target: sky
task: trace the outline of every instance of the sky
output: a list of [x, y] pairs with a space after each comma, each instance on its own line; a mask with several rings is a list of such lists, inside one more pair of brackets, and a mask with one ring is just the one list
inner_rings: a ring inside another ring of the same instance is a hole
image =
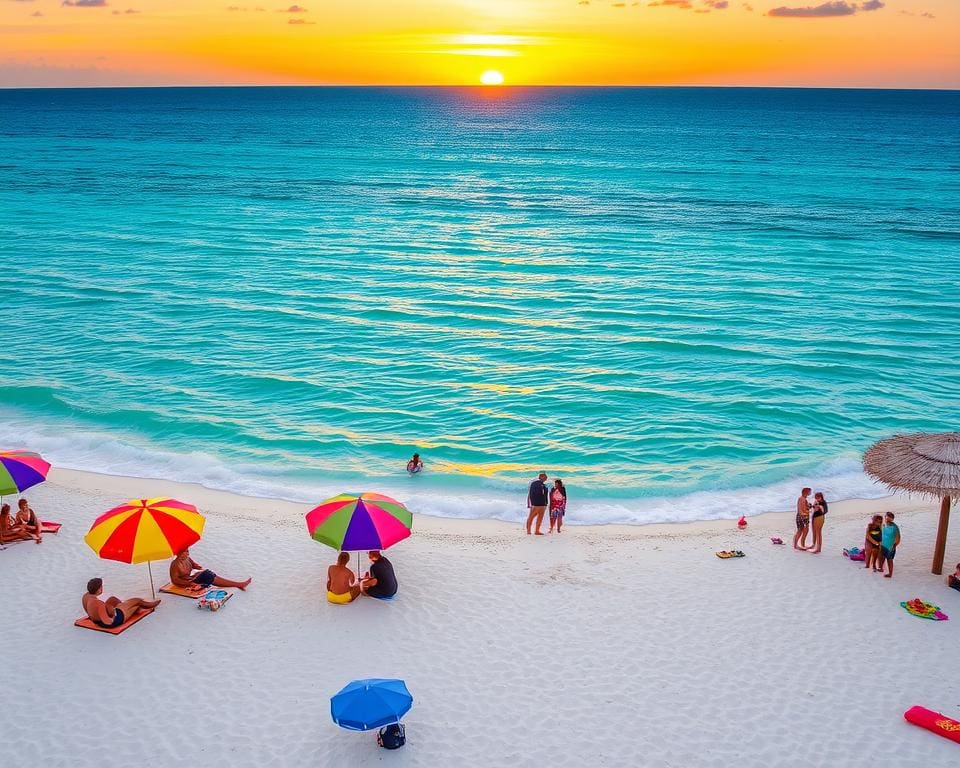
[[507, 85], [738, 85], [839, 87], [960, 88], [960, 0], [647, 0], [616, 2], [593, 0], [297, 0], [108, 0], [0, 0], [0, 87], [251, 84], [479, 84], [484, 71], [500, 72]]

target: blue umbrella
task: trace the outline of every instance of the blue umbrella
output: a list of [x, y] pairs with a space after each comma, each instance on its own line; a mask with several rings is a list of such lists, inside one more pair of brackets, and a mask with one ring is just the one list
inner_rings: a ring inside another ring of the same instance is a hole
[[404, 682], [396, 679], [366, 679], [351, 682], [331, 698], [331, 715], [334, 722], [341, 727], [350, 730], [365, 731], [378, 728], [393, 723], [398, 723], [401, 717], [410, 710], [413, 700]]

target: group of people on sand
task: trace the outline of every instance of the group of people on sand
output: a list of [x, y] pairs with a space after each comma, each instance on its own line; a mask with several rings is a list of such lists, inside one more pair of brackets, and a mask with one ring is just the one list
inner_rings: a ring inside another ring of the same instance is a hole
[[[100, 628], [117, 628], [140, 611], [153, 609], [160, 604], [161, 599], [149, 600], [137, 597], [125, 600], [112, 596], [103, 601], [101, 597], [103, 590], [103, 578], [96, 577], [88, 581], [86, 593], [82, 597], [83, 608], [89, 618]], [[171, 582], [182, 589], [195, 589], [199, 591], [212, 586], [234, 588], [244, 590], [251, 584], [252, 578], [241, 581], [226, 579], [219, 576], [211, 570], [205, 569], [190, 557], [190, 548], [186, 548], [176, 555], [169, 568]]]
[[[797, 502], [796, 524], [797, 530], [793, 540], [794, 550], [809, 551], [814, 554], [820, 553], [822, 549], [822, 530], [828, 510], [828, 504], [822, 492], [816, 492], [813, 503], [808, 499], [813, 489], [806, 487], [802, 490]], [[807, 537], [812, 529], [813, 543], [808, 547], [806, 543]]]
[[42, 540], [42, 524], [25, 497], [18, 500], [18, 510], [16, 516], [11, 518], [11, 504], [5, 503], [0, 506], [0, 543], [4, 543], [24, 539], [33, 539], [38, 545]]
[[527, 499], [528, 515], [526, 523], [526, 534], [543, 535], [541, 529], [544, 516], [549, 506], [549, 533], [561, 533], [567, 500], [567, 491], [561, 479], [555, 478], [553, 482], [553, 487], [548, 489], [546, 483], [548, 476], [546, 472], [541, 471], [536, 479], [531, 482], [529, 486]]
[[[395, 596], [399, 588], [392, 564], [380, 551], [372, 550], [367, 553], [371, 563], [370, 570], [359, 579], [348, 566], [350, 555], [346, 552], [339, 553], [336, 564], [328, 568], [327, 589], [328, 601], [335, 604], [348, 604], [362, 594], [373, 598], [389, 599]], [[103, 580], [98, 577], [88, 581], [86, 592], [82, 598], [83, 608], [89, 618], [100, 628], [117, 628], [140, 611], [153, 610], [162, 601], [135, 597], [124, 600], [114, 596], [103, 599]], [[188, 547], [176, 555], [169, 568], [171, 583], [183, 589], [207, 589], [211, 586], [244, 590], [251, 584], [251, 578], [240, 581], [226, 579], [205, 568], [191, 558]]]
[[371, 564], [370, 569], [360, 580], [348, 566], [350, 554], [346, 552], [340, 552], [336, 563], [328, 568], [327, 589], [327, 600], [334, 604], [349, 604], [362, 594], [376, 599], [389, 599], [395, 596], [398, 590], [398, 584], [392, 564], [380, 551], [372, 550], [367, 553]]
[[875, 514], [867, 525], [865, 534], [864, 555], [865, 569], [872, 568], [873, 572], [883, 572], [885, 563], [888, 571], [884, 577], [892, 578], [894, 570], [894, 559], [901, 540], [900, 529], [894, 521], [895, 517], [894, 512], [888, 512], [884, 515]]

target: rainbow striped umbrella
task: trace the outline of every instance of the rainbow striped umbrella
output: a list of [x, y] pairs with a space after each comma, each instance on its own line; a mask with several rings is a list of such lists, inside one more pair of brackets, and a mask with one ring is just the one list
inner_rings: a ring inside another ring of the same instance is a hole
[[[205, 521], [194, 506], [174, 499], [159, 497], [129, 501], [102, 514], [94, 522], [84, 540], [99, 557], [127, 563], [148, 563], [148, 571], [150, 561], [170, 558], [200, 539]], [[150, 577], [153, 590], [152, 570]]]
[[312, 538], [335, 549], [345, 551], [384, 550], [410, 535], [412, 523], [412, 513], [401, 503], [387, 496], [375, 493], [347, 493], [327, 500], [305, 515], [308, 530]]
[[24, 450], [0, 451], [0, 496], [21, 492], [44, 481], [51, 466], [37, 453]]

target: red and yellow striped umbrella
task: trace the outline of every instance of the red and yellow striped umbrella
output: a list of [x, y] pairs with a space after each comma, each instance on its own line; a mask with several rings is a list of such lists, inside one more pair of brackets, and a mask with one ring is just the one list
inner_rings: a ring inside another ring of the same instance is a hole
[[174, 499], [159, 497], [147, 499], [132, 500], [106, 512], [97, 518], [84, 538], [86, 542], [101, 558], [130, 563], [138, 563], [170, 558], [200, 539], [205, 521], [194, 506]]

